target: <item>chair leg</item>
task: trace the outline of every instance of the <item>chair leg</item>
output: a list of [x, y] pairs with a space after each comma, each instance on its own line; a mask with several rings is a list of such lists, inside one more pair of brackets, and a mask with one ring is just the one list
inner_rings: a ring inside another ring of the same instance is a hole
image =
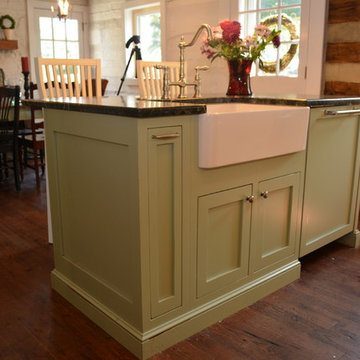
[[36, 179], [36, 184], [39, 189], [40, 186], [40, 182], [39, 167], [39, 163], [38, 152], [36, 148], [34, 148], [33, 151], [34, 163], [34, 167]]
[[22, 182], [24, 179], [24, 165], [23, 160], [24, 162], [23, 154], [24, 156], [23, 148], [25, 148], [21, 145], [20, 144], [19, 151], [19, 160], [20, 174], [20, 178]]
[[40, 157], [41, 163], [42, 175], [44, 175], [45, 171], [45, 154], [44, 150], [40, 150]]
[[3, 155], [4, 154], [0, 153], [0, 181], [4, 180], [3, 179], [3, 165], [4, 167], [3, 160]]
[[20, 168], [19, 155], [20, 157], [19, 151], [17, 146], [16, 145], [13, 155], [14, 174], [15, 180], [15, 186], [17, 191], [19, 191], [21, 190], [20, 179]]
[[9, 168], [8, 164], [7, 153], [3, 153], [3, 157], [4, 169], [4, 173], [6, 178], [10, 177], [9, 176]]

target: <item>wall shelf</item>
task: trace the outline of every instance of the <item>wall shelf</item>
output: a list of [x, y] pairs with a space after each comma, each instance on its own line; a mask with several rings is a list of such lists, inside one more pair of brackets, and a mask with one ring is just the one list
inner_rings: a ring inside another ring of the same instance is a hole
[[13, 50], [18, 49], [18, 41], [16, 40], [0, 40], [0, 50]]

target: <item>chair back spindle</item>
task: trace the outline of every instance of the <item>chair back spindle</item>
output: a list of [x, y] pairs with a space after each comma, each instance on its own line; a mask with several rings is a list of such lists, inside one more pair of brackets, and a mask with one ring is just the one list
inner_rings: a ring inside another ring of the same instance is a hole
[[[40, 88], [43, 98], [88, 97], [101, 96], [102, 92], [101, 79], [101, 59], [59, 59], [37, 58], [37, 81], [40, 86]], [[93, 78], [95, 78], [95, 88], [93, 88]]]
[[[20, 172], [19, 153], [18, 144], [19, 118], [20, 96], [20, 89], [19, 85], [14, 87], [0, 87], [0, 171], [2, 175], [2, 171], [3, 167], [7, 173], [8, 169], [8, 162], [6, 156], [7, 153], [12, 153], [12, 158], [16, 190], [20, 190]], [[9, 115], [13, 113], [13, 117]]]
[[[164, 69], [157, 69], [153, 66], [160, 64], [169, 68], [169, 78], [170, 82], [176, 82], [179, 78], [180, 67], [179, 62], [150, 62], [139, 60], [136, 61], [137, 67], [137, 72], [138, 82], [140, 93], [140, 98], [143, 99], [161, 98], [162, 94], [163, 83], [163, 79]], [[170, 94], [171, 98], [176, 98], [179, 93], [179, 87], [175, 86], [170, 86]], [[185, 62], [185, 73], [187, 65]]]

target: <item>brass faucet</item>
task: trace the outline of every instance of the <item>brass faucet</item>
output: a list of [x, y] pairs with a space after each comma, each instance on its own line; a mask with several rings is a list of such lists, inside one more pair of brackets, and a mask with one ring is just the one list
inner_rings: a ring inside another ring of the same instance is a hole
[[185, 93], [185, 88], [188, 86], [194, 86], [195, 91], [194, 98], [201, 97], [200, 91], [201, 83], [199, 71], [209, 70], [209, 66], [195, 66], [195, 78], [193, 82], [186, 82], [185, 66], [184, 68], [185, 58], [184, 53], [186, 47], [190, 47], [194, 45], [203, 30], [206, 30], [207, 34], [209, 40], [213, 40], [213, 37], [210, 25], [206, 24], [202, 24], [197, 31], [189, 44], [184, 41], [184, 36], [181, 36], [181, 40], [178, 44], [180, 51], [180, 64], [179, 77], [178, 81], [172, 82], [169, 81], [169, 68], [165, 66], [159, 65], [154, 65], [158, 69], [164, 69], [163, 84], [163, 90], [162, 99], [170, 99], [170, 86], [179, 86], [179, 93], [178, 98], [186, 98]]

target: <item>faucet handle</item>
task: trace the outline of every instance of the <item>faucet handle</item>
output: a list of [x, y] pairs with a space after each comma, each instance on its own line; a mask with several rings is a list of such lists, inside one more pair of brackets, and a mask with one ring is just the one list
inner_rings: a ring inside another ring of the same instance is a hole
[[201, 71], [205, 71], [209, 69], [209, 66], [196, 66], [195, 69], [196, 72]]
[[195, 84], [194, 88], [195, 88], [194, 98], [198, 98], [201, 97], [201, 81], [199, 71], [205, 71], [209, 69], [209, 66], [196, 66], [195, 69]]
[[162, 83], [162, 96], [161, 98], [166, 100], [170, 99], [169, 77], [169, 72], [170, 68], [167, 66], [159, 64], [157, 64], [153, 67], [159, 70], [164, 70], [163, 78]]

